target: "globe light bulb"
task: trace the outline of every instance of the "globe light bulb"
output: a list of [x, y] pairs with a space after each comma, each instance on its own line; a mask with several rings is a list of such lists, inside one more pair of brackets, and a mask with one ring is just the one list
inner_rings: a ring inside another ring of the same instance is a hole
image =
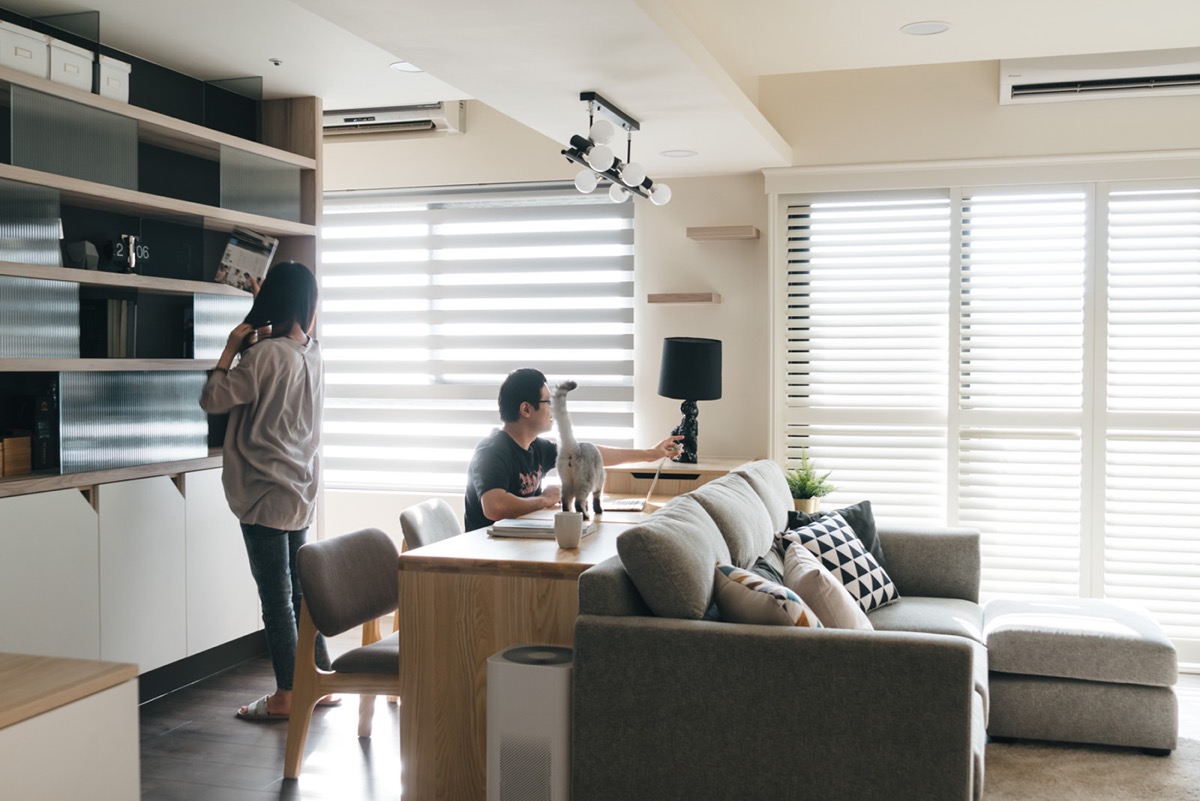
[[609, 192], [609, 197], [612, 202], [617, 203], [621, 203], [627, 200], [631, 194], [629, 190], [617, 183], [613, 183], [610, 187]]
[[646, 178], [646, 170], [639, 164], [634, 162], [630, 162], [623, 167], [620, 172], [620, 176], [622, 181], [626, 186], [633, 187], [639, 186]]
[[603, 119], [599, 119], [594, 122], [589, 131], [589, 137], [596, 145], [607, 145], [614, 139], [616, 132], [616, 128], [610, 121]]
[[574, 183], [578, 191], [585, 194], [590, 193], [597, 188], [599, 178], [592, 170], [583, 169], [575, 176]]
[[649, 198], [652, 204], [659, 206], [666, 205], [670, 200], [672, 195], [670, 187], [666, 184], [654, 183], [649, 192]]
[[615, 160], [615, 155], [610, 147], [603, 145], [596, 145], [589, 149], [585, 157], [586, 160], [591, 167], [596, 170], [602, 172], [610, 168]]

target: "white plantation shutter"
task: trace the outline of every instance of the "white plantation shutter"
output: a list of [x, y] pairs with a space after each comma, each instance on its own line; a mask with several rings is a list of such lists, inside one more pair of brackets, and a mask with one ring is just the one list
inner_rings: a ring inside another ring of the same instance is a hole
[[1107, 349], [1104, 496], [1104, 593], [1110, 597], [1134, 601], [1151, 609], [1172, 637], [1190, 640], [1200, 652], [1200, 187], [1115, 189], [1108, 194], [1107, 313]]
[[803, 447], [838, 488], [824, 508], [871, 499], [878, 517], [891, 523], [927, 520], [978, 527], [983, 533], [983, 596], [1093, 596], [1133, 602], [1150, 610], [1176, 644], [1182, 662], [1200, 662], [1200, 186], [1195, 181], [1153, 185], [1133, 183], [1028, 188], [948, 188], [936, 197], [927, 191], [787, 198], [786, 364], [780, 377], [787, 396], [782, 431], [787, 463], [796, 464]]
[[787, 212], [788, 248], [786, 406], [787, 460], [796, 464], [804, 447], [823, 470], [833, 470], [837, 491], [824, 501], [827, 507], [870, 498], [876, 513], [896, 521], [944, 520], [946, 471], [945, 441], [950, 274], [949, 259], [950, 201], [946, 194], [858, 199], [814, 199], [789, 205]]
[[1078, 595], [1080, 585], [1085, 294], [1089, 197], [1082, 190], [1045, 189], [1034, 191], [992, 190], [965, 193], [962, 200], [960, 314], [958, 522], [983, 531], [983, 593], [1010, 596]]
[[573, 187], [529, 186], [481, 190], [329, 192], [325, 194], [321, 247], [321, 333], [326, 373], [323, 462], [327, 487], [462, 491], [467, 465], [476, 443], [500, 424], [496, 402], [498, 387], [509, 370], [526, 366], [543, 370], [551, 384], [571, 377], [581, 385], [572, 395], [571, 415], [580, 438], [623, 447], [632, 445], [633, 265], [632, 207], [577, 193]]

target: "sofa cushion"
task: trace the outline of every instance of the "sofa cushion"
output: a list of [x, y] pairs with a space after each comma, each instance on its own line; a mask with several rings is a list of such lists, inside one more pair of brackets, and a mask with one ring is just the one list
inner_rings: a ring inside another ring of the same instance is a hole
[[840, 514], [881, 567], [887, 567], [882, 546], [878, 536], [870, 500], [864, 500], [858, 503], [830, 512], [818, 512], [811, 515], [794, 510], [788, 513], [787, 529], [800, 528], [818, 520], [823, 519], [834, 513]]
[[715, 598], [720, 620], [726, 622], [820, 628], [822, 624], [816, 615], [810, 611], [800, 597], [785, 586], [766, 580], [755, 574], [728, 564], [717, 563], [714, 573]]
[[871, 630], [873, 626], [854, 598], [835, 576], [806, 548], [794, 547], [786, 552], [784, 567], [784, 585], [795, 592], [813, 611], [826, 627]]
[[873, 610], [868, 617], [877, 630], [922, 632], [952, 635], [966, 637], [980, 643], [984, 643], [983, 626], [984, 622], [983, 609], [980, 605], [966, 600], [917, 596], [905, 596], [896, 603]]
[[729, 550], [715, 523], [693, 497], [686, 495], [675, 498], [643, 523], [628, 529], [617, 537], [617, 550], [621, 561], [642, 598], [657, 617], [701, 619], [711, 603], [713, 592], [713, 565], [717, 562], [730, 562]]
[[899, 594], [887, 573], [870, 554], [841, 515], [835, 512], [806, 526], [786, 532], [783, 537], [785, 547], [801, 545], [818, 557], [821, 561], [843, 584], [855, 598], [864, 612], [892, 603], [899, 599]]
[[1176, 683], [1178, 668], [1176, 649], [1154, 619], [1142, 609], [1102, 599], [1063, 598], [1051, 600], [1020, 600], [998, 599], [989, 601], [985, 609], [984, 634], [993, 671], [1007, 673], [1125, 684], [1170, 687]]
[[727, 474], [694, 490], [690, 494], [705, 510], [715, 522], [728, 547], [733, 565], [743, 568], [748, 568], [772, 547], [775, 532], [765, 505], [759, 495], [741, 475]]
[[743, 466], [732, 472], [745, 479], [760, 497], [769, 514], [773, 532], [779, 532], [787, 528], [788, 513], [793, 507], [793, 501], [783, 470], [777, 462], [769, 459], [760, 459]]

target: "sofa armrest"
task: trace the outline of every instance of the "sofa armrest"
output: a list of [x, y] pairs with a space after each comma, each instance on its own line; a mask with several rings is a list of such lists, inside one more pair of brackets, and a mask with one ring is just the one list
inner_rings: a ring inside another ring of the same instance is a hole
[[952, 598], [978, 602], [980, 583], [980, 533], [977, 529], [961, 527], [878, 525], [877, 531], [887, 562], [886, 571], [892, 579], [901, 595]]
[[962, 638], [917, 633], [821, 630], [642, 617], [579, 616], [575, 625], [572, 727], [572, 781], [574, 801], [646, 798], [687, 801], [734, 798], [795, 798], [812, 796], [833, 801], [964, 801], [972, 796], [972, 709], [974, 689], [971, 645]]

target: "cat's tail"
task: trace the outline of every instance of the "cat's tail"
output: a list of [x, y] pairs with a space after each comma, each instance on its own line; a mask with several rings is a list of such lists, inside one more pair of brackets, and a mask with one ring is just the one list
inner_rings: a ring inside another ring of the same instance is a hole
[[560, 438], [560, 448], [575, 449], [578, 445], [573, 432], [573, 427], [567, 410], [566, 399], [567, 393], [577, 387], [577, 383], [573, 381], [566, 381], [557, 386], [552, 396], [552, 411], [558, 430]]

